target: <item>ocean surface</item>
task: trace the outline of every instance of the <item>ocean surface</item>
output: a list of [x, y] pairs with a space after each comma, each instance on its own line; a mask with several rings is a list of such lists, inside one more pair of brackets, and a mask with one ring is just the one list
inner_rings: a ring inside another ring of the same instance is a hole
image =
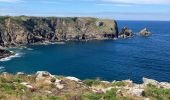
[[[118, 21], [119, 28], [124, 27], [122, 26], [127, 26], [135, 32], [135, 37], [130, 39], [118, 40], [114, 41], [110, 40], [104, 41], [99, 41], [77, 42], [68, 42], [64, 44], [43, 45], [33, 46], [29, 46], [26, 48], [16, 48], [10, 49], [17, 52], [17, 55], [9, 58], [0, 60], [0, 71], [3, 72], [3, 71], [13, 73], [19, 72], [32, 73], [42, 70], [48, 71], [53, 74], [68, 76], [73, 76], [82, 79], [93, 79], [98, 78], [109, 81], [116, 80], [121, 80], [130, 79], [137, 83], [142, 82], [142, 77], [145, 77], [155, 79], [159, 81], [163, 81], [170, 82], [170, 22], [162, 21]], [[151, 37], [142, 37], [137, 34], [141, 29], [145, 28], [146, 27], [153, 33]]]

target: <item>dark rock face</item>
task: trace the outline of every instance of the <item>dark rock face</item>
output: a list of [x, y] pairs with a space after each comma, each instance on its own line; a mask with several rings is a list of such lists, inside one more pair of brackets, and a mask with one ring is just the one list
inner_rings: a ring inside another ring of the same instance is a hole
[[151, 35], [151, 32], [146, 28], [143, 29], [138, 33], [142, 36], [146, 36], [146, 37]]
[[133, 36], [134, 35], [132, 31], [133, 30], [128, 29], [127, 27], [123, 27], [119, 33], [119, 38], [129, 38]]
[[15, 54], [7, 50], [3, 49], [0, 48], [0, 59], [11, 56], [12, 55], [13, 55]]
[[14, 46], [30, 44], [35, 43], [51, 42], [60, 41], [79, 40], [104, 39], [108, 39], [117, 38], [118, 34], [117, 23], [113, 20], [108, 20], [93, 18], [85, 17], [87, 18], [77, 17], [73, 18], [69, 18], [45, 17], [34, 17], [20, 16], [18, 17], [0, 17], [0, 45], [3, 46]]

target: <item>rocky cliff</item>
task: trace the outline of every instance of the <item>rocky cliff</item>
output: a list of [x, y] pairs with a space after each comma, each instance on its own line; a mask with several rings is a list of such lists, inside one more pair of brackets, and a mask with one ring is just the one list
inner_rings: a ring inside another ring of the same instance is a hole
[[112, 39], [117, 37], [118, 35], [117, 23], [113, 20], [109, 20], [93, 18], [85, 17], [73, 17], [75, 18], [67, 17], [63, 18], [55, 17], [36, 17], [20, 16], [16, 17], [2, 16], [0, 18], [0, 45], [3, 46], [10, 46], [23, 45], [35, 43], [52, 42], [60, 41], [79, 40], [103, 39]]

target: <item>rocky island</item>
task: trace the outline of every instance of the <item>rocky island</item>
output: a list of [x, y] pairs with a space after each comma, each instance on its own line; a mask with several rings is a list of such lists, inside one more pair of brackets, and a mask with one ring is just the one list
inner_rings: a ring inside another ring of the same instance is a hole
[[130, 80], [116, 81], [111, 82], [105, 81], [103, 81], [99, 79], [93, 80], [89, 79], [85, 80], [81, 80], [75, 77], [66, 76], [53, 75], [48, 72], [44, 71], [38, 71], [36, 74], [28, 75], [22, 72], [18, 72], [17, 74], [10, 74], [5, 72], [1, 74], [0, 75], [0, 99], [3, 100], [159, 100], [169, 100], [170, 96], [170, 83], [164, 82], [159, 82], [151, 79], [143, 78], [143, 83], [141, 84], [137, 84]]

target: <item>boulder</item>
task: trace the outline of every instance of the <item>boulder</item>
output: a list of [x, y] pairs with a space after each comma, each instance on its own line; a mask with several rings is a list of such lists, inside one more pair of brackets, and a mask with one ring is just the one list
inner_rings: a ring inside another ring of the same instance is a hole
[[104, 25], [104, 22], [96, 22], [96, 26], [100, 27]]
[[55, 84], [55, 86], [59, 89], [63, 89], [64, 87], [64, 85], [60, 83], [62, 83], [62, 81], [60, 80], [56, 80], [54, 84]]
[[144, 90], [144, 89], [131, 88], [128, 90], [128, 93], [134, 96], [143, 96]]
[[151, 34], [151, 33], [147, 28], [145, 28], [143, 29], [138, 33], [142, 36], [150, 36]]
[[52, 78], [53, 78], [55, 77], [48, 72], [46, 71], [38, 71], [36, 74], [36, 82], [47, 84], [51, 84], [52, 82], [51, 83]]
[[134, 35], [132, 31], [133, 30], [128, 29], [127, 27], [123, 27], [119, 33], [119, 38], [129, 38], [133, 36]]

